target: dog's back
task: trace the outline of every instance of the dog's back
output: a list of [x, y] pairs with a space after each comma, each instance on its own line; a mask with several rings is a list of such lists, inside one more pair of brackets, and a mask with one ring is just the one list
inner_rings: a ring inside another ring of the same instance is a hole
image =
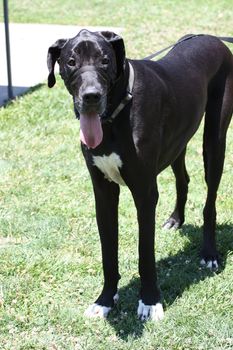
[[[229, 124], [233, 108], [233, 57], [231, 52], [226, 45], [216, 37], [208, 35], [203, 35], [178, 44], [164, 57], [156, 62], [141, 60], [135, 60], [131, 61], [136, 71], [135, 94], [141, 98], [140, 106], [141, 110], [140, 113], [144, 119], [148, 119], [144, 131], [145, 135], [141, 135], [141, 139], [145, 137], [149, 129], [151, 134], [157, 134], [153, 129], [163, 128], [163, 135], [161, 139], [162, 146], [160, 147], [159, 164], [159, 172], [173, 162], [196, 131], [205, 112], [207, 119], [211, 109], [219, 109], [222, 100], [225, 116], [219, 117], [226, 128]], [[147, 100], [152, 100], [154, 104], [148, 104]], [[219, 129], [220, 134], [225, 131]], [[154, 116], [152, 120], [151, 115]]]

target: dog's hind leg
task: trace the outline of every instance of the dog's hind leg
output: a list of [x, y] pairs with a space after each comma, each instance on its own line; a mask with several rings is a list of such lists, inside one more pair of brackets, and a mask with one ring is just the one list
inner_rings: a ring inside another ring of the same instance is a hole
[[189, 176], [186, 169], [185, 161], [186, 147], [171, 166], [176, 179], [176, 190], [177, 196], [175, 209], [169, 218], [165, 223], [163, 226], [166, 229], [172, 229], [170, 228], [178, 229], [183, 224], [184, 220], [184, 215], [185, 205], [187, 200], [188, 186], [189, 181]]
[[233, 66], [232, 68], [232, 73], [227, 75], [223, 73], [216, 78], [209, 93], [206, 110], [204, 131], [203, 150], [205, 173], [205, 179], [208, 188], [207, 197], [203, 213], [204, 218], [203, 237], [203, 246], [201, 252], [201, 264], [205, 264], [210, 268], [218, 268], [218, 256], [216, 246], [215, 230], [216, 228], [216, 201], [217, 193], [223, 170], [224, 163], [227, 131], [233, 110]]

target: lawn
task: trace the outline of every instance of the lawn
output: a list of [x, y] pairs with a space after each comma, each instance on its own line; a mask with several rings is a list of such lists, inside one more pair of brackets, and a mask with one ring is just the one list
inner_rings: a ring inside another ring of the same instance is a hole
[[[83, 315], [84, 310], [98, 296], [102, 282], [100, 246], [97, 232], [91, 183], [80, 151], [78, 122], [74, 118], [71, 99], [59, 78], [55, 89], [50, 90], [43, 84], [33, 89], [27, 95], [0, 109], [0, 319], [0, 350], [139, 350], [229, 350], [233, 348], [233, 183], [233, 124], [229, 129], [224, 173], [218, 195], [218, 246], [221, 258], [221, 265], [217, 274], [199, 267], [199, 252], [202, 228], [202, 212], [206, 191], [203, 175], [202, 148], [202, 126], [189, 145], [187, 167], [191, 178], [185, 225], [177, 232], [167, 232], [161, 228], [171, 211], [175, 200], [173, 173], [168, 169], [159, 176], [160, 196], [157, 213], [156, 236], [156, 256], [166, 318], [160, 323], [142, 323], [136, 317], [139, 283], [137, 267], [137, 231], [136, 214], [130, 194], [126, 188], [122, 188], [120, 202], [120, 271], [122, 276], [119, 293], [120, 301], [107, 320], [88, 320]], [[10, 16], [13, 22], [57, 23], [83, 25], [107, 25], [123, 27], [128, 57], [143, 57], [173, 42], [186, 33], [208, 33], [233, 36], [232, 16], [233, 0], [152, 1], [107, 1], [39, 0], [9, 0]]]

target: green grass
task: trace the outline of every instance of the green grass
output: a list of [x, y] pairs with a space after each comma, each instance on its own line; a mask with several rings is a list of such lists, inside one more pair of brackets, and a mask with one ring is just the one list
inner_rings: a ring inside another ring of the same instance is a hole
[[157, 49], [175, 41], [180, 37], [188, 33], [210, 33], [218, 35], [232, 35], [232, 14], [233, 0], [192, 0], [188, 1], [182, 0], [136, 0], [90, 0], [87, 4], [86, 0], [81, 0], [77, 1], [69, 0], [8, 0], [9, 4], [9, 13], [11, 22], [23, 22], [71, 24], [81, 26], [115, 26], [124, 28], [124, 37], [126, 41], [127, 52], [134, 57], [140, 58], [146, 56]]
[[[173, 208], [175, 196], [173, 176], [169, 168], [159, 176], [160, 198], [157, 211], [156, 244], [156, 254], [160, 284], [166, 311], [164, 321], [156, 324], [139, 322], [136, 317], [139, 283], [137, 267], [137, 231], [136, 214], [130, 194], [126, 188], [122, 188], [120, 206], [120, 270], [122, 277], [120, 284], [120, 301], [107, 320], [88, 320], [83, 315], [84, 310], [97, 296], [101, 288], [102, 278], [100, 247], [96, 225], [91, 183], [80, 151], [78, 122], [74, 118], [71, 100], [59, 78], [57, 86], [50, 91], [44, 84], [0, 111], [0, 324], [0, 350], [103, 350], [107, 349], [180, 350], [229, 350], [233, 348], [233, 191], [232, 180], [233, 124], [229, 129], [224, 172], [218, 196], [218, 246], [222, 262], [219, 273], [215, 274], [200, 268], [198, 254], [201, 238], [202, 212], [206, 191], [203, 175], [202, 152], [202, 127], [189, 145], [187, 164], [191, 179], [185, 226], [177, 232], [166, 232], [160, 228]], [[167, 45], [186, 33], [207, 32], [222, 35], [233, 35], [232, 16], [233, 1], [188, 1], [89, 1], [42, 1], [10, 0], [9, 4], [11, 19], [16, 22], [41, 22], [87, 25], [109, 25], [123, 27], [128, 56], [141, 57]]]

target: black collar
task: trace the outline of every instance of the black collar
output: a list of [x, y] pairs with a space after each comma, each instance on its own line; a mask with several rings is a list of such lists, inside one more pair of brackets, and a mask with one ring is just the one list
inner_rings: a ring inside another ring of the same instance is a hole
[[134, 83], [134, 70], [131, 64], [127, 60], [125, 70], [123, 74], [123, 78], [121, 83], [114, 86], [113, 91], [110, 92], [110, 96], [111, 95], [119, 96], [119, 92], [123, 91], [123, 94], [120, 95], [120, 103], [118, 99], [117, 103], [113, 103], [111, 107], [102, 115], [100, 116], [103, 123], [109, 122], [111, 123], [131, 100], [132, 100], [132, 94]]

